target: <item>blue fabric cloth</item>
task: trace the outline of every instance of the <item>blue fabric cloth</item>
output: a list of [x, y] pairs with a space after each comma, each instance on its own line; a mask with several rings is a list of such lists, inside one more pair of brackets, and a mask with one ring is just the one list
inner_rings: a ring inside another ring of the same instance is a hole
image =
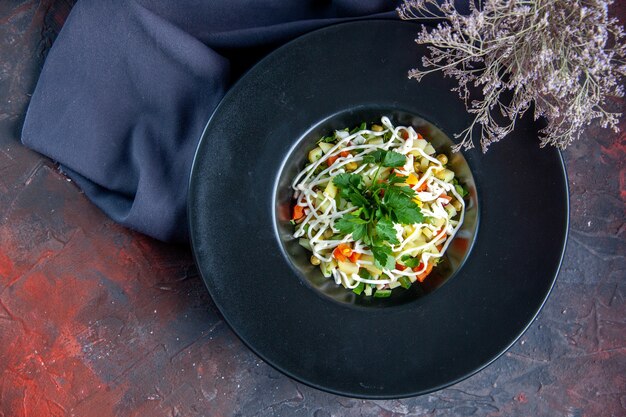
[[357, 18], [396, 18], [395, 8], [399, 2], [384, 0], [80, 0], [75, 6], [48, 56], [27, 112], [22, 134], [24, 144], [56, 160], [92, 201], [116, 222], [161, 240], [185, 242], [188, 238], [186, 203], [188, 179], [194, 152], [202, 131], [212, 112], [231, 84], [256, 61], [274, 48], [306, 32], [334, 23]]

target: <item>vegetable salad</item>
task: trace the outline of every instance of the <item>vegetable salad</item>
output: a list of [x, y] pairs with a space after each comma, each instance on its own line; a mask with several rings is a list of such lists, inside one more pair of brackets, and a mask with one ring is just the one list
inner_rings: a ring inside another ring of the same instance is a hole
[[463, 221], [465, 209], [464, 197], [468, 193], [456, 180], [454, 172], [447, 167], [448, 156], [437, 153], [431, 144], [410, 126], [394, 126], [388, 117], [382, 117], [379, 124], [362, 124], [352, 130], [339, 130], [319, 140], [316, 147], [308, 153], [308, 163], [293, 181], [294, 199], [292, 222], [295, 226], [294, 236], [304, 248], [312, 252], [310, 263], [319, 266], [324, 275], [358, 294], [377, 297], [388, 297], [393, 289], [399, 287], [409, 288], [416, 281], [423, 282], [438, 263]]

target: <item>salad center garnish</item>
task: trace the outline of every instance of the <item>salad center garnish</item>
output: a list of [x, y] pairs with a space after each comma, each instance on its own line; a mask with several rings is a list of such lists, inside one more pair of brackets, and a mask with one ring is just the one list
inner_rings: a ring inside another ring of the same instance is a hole
[[333, 178], [333, 183], [341, 191], [340, 195], [358, 208], [354, 211], [343, 215], [334, 225], [341, 233], [348, 234], [355, 240], [362, 240], [374, 254], [375, 266], [390, 270], [395, 267], [395, 259], [392, 255], [390, 244], [400, 244], [394, 224], [409, 225], [422, 222], [423, 216], [419, 207], [414, 199], [417, 193], [405, 182], [407, 178], [393, 171], [386, 179], [377, 179], [382, 167], [393, 168], [405, 166], [407, 157], [394, 151], [377, 150], [371, 154], [366, 155], [363, 160], [367, 163], [376, 164], [377, 170], [370, 185], [365, 187], [365, 180], [362, 175], [343, 173]]

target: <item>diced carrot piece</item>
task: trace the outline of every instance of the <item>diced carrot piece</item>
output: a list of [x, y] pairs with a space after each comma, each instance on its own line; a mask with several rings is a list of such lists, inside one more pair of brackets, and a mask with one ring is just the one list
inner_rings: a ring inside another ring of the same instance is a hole
[[419, 133], [417, 133], [417, 139], [424, 139], [424, 137]]
[[407, 140], [409, 136], [408, 131], [404, 130], [403, 130], [401, 134], [401, 137], [405, 140]]
[[427, 184], [425, 180], [417, 189], [418, 192], [426, 191], [427, 189]]
[[342, 253], [338, 246], [337, 248], [335, 248], [333, 252], [333, 256], [338, 260], [344, 262], [348, 259], [347, 258], [346, 256], [342, 254]]
[[333, 252], [333, 256], [337, 259], [345, 262], [353, 253], [352, 248], [347, 244], [343, 243], [339, 245], [338, 245]]
[[335, 163], [335, 162], [340, 156], [345, 158], [346, 157], [352, 154], [349, 153], [351, 152], [346, 151], [342, 151], [339, 155], [335, 155], [331, 156], [327, 159], [327, 163], [329, 167], [330, 166]]
[[397, 263], [395, 265], [395, 269], [400, 270], [398, 271], [403, 271], [407, 269], [407, 267], [401, 264]]
[[344, 256], [349, 257], [352, 253], [353, 252], [351, 247], [347, 244], [344, 243], [340, 244], [337, 247], [341, 252]]
[[426, 270], [422, 273], [417, 275], [416, 277], [419, 282], [423, 282], [426, 278], [431, 272], [433, 268], [433, 264], [429, 262], [427, 265]]
[[360, 260], [361, 254], [357, 252], [355, 252], [353, 251], [351, 255], [347, 258], [353, 263], [356, 263], [359, 258]]
[[304, 207], [297, 204], [293, 206], [293, 214], [292, 219], [294, 220], [298, 220], [304, 217]]

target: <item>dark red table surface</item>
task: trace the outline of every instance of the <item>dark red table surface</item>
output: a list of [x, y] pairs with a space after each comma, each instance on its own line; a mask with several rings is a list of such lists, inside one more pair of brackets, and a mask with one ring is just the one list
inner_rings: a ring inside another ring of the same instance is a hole
[[[63, 176], [53, 162], [21, 146], [19, 138], [23, 116], [46, 54], [74, 2], [69, 0], [0, 1], [0, 280], [0, 416], [317, 416], [586, 416], [626, 416], [626, 118], [619, 134], [593, 126], [583, 139], [564, 152], [570, 186], [571, 218], [570, 235], [563, 265], [555, 287], [542, 312], [523, 337], [508, 352], [479, 374], [447, 389], [428, 395], [403, 400], [369, 401], [339, 397], [302, 385], [274, 370], [246, 348], [222, 320], [196, 271], [188, 248], [163, 244], [118, 226], [93, 206], [73, 183]], [[614, 4], [610, 12], [626, 21], [626, 1]], [[624, 99], [613, 103], [614, 110], [625, 111]]]

